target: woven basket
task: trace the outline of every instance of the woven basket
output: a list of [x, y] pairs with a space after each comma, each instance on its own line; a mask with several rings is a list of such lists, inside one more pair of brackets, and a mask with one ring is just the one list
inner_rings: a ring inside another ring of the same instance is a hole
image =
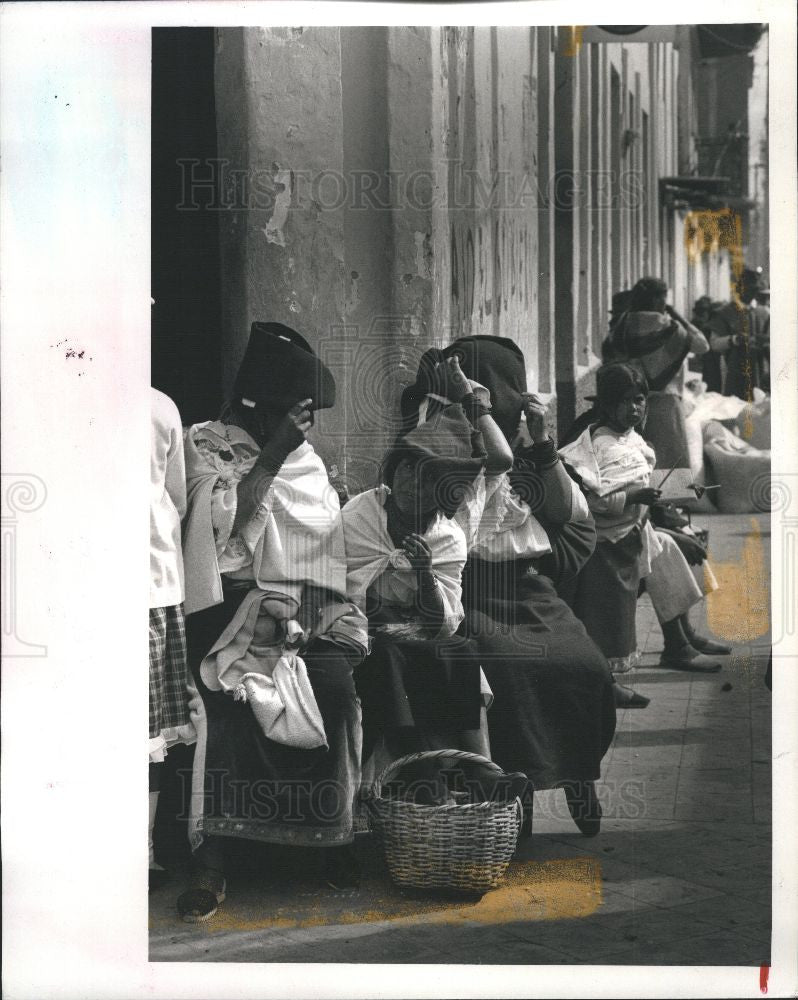
[[441, 805], [421, 805], [398, 799], [381, 798], [382, 787], [407, 763], [418, 760], [440, 758], [477, 762], [504, 774], [499, 766], [479, 755], [456, 750], [442, 750], [411, 754], [396, 760], [383, 771], [373, 784], [367, 803], [374, 827], [381, 838], [389, 871], [394, 882], [405, 887], [457, 890], [467, 892], [483, 892], [496, 887], [505, 873], [515, 849], [522, 818], [522, 807], [520, 798], [508, 803], [487, 802]]

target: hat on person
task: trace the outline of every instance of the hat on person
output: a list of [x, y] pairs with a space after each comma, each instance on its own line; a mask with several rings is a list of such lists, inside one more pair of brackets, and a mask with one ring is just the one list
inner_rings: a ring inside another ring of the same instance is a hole
[[632, 294], [632, 290], [628, 289], [616, 292], [612, 296], [610, 313], [614, 316], [618, 315], [627, 310], [631, 300]]
[[484, 467], [486, 458], [480, 434], [475, 431], [460, 407], [450, 405], [413, 429], [398, 437], [384, 459], [383, 466], [383, 481], [392, 479], [394, 470], [404, 458], [417, 466], [420, 474], [435, 484], [437, 506], [447, 516], [452, 516], [462, 501], [464, 489], [474, 481]]
[[266, 408], [287, 411], [300, 400], [311, 398], [313, 410], [329, 408], [335, 404], [336, 387], [332, 373], [317, 356], [306, 340], [295, 330], [277, 322], [253, 322], [248, 343], [234, 383], [234, 394], [237, 399], [246, 399]]
[[443, 352], [437, 348], [430, 348], [420, 357], [416, 381], [412, 384], [405, 387], [400, 397], [400, 407], [403, 430], [408, 431], [417, 425], [418, 419], [418, 411], [420, 405], [427, 395], [433, 393], [446, 399], [447, 377], [447, 370], [441, 365], [444, 360]]

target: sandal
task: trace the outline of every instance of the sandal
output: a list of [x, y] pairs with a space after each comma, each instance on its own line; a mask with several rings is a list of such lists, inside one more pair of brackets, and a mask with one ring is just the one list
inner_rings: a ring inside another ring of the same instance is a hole
[[732, 647], [703, 636], [694, 633], [690, 638], [690, 645], [701, 653], [719, 655], [730, 655], [732, 652]]
[[646, 708], [650, 703], [650, 698], [642, 695], [627, 686], [614, 682], [613, 687], [613, 691], [616, 708]]
[[673, 652], [663, 651], [659, 665], [665, 668], [680, 671], [702, 673], [715, 673], [721, 670], [721, 663], [711, 657], [699, 652], [690, 645], [686, 645]]
[[221, 872], [211, 869], [203, 869], [192, 876], [188, 888], [178, 897], [177, 904], [178, 913], [183, 921], [193, 923], [206, 921], [215, 915], [219, 905], [224, 901], [226, 893], [226, 880]]

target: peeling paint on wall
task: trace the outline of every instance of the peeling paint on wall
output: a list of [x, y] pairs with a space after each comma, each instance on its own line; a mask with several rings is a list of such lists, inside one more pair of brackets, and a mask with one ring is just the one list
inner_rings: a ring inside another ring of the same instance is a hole
[[414, 235], [415, 247], [416, 275], [426, 280], [431, 280], [432, 276], [433, 262], [433, 253], [430, 234], [416, 231]]
[[283, 228], [287, 220], [291, 199], [292, 176], [290, 170], [284, 169], [277, 169], [273, 175], [275, 187], [274, 209], [266, 227], [262, 230], [268, 242], [282, 247], [286, 246]]
[[352, 315], [357, 309], [360, 303], [360, 296], [359, 283], [360, 277], [358, 271], [352, 270], [350, 274], [348, 291], [345, 297], [344, 308], [344, 314], [348, 316]]
[[261, 36], [261, 44], [268, 42], [272, 44], [281, 45], [286, 45], [301, 38], [305, 30], [303, 27], [273, 26], [275, 27], [262, 27], [259, 29]]

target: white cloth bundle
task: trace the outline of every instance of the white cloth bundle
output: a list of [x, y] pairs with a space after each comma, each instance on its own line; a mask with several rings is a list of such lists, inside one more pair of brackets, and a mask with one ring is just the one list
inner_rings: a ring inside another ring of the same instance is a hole
[[246, 673], [240, 679], [234, 693], [235, 700], [248, 702], [264, 734], [273, 741], [302, 749], [328, 748], [323, 722], [312, 688], [304, 661], [295, 653], [285, 653], [279, 657], [270, 674]]

